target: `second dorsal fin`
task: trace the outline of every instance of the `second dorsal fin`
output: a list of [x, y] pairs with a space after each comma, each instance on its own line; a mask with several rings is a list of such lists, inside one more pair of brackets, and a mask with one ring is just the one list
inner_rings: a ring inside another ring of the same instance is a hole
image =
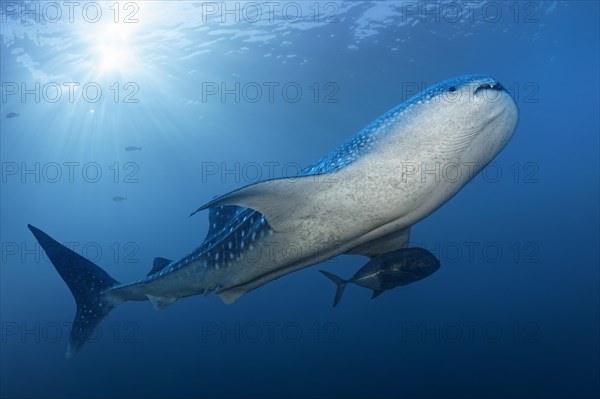
[[171, 260], [164, 258], [160, 257], [156, 257], [153, 262], [153, 264], [152, 268], [148, 274], [147, 275], [149, 276], [153, 274], [162, 270], [172, 262]]

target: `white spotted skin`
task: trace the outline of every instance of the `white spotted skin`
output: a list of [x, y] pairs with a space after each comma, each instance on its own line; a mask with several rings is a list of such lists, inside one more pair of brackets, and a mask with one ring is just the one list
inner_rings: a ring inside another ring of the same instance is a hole
[[[180, 297], [215, 291], [222, 293], [237, 292], [228, 302], [274, 279], [349, 251], [360, 245], [409, 227], [431, 214], [455, 195], [504, 148], [514, 133], [518, 118], [517, 106], [509, 93], [497, 88], [495, 79], [480, 75], [472, 75], [440, 83], [388, 112], [327, 157], [307, 168], [303, 174], [329, 173], [313, 177], [320, 188], [314, 196], [303, 199], [311, 211], [309, 215], [298, 216], [297, 227], [291, 231], [274, 232], [263, 222], [251, 218], [258, 213], [245, 209], [246, 222], [238, 215], [228, 231], [216, 236], [211, 247], [204, 244], [189, 256], [167, 268], [163, 274], [129, 285], [111, 289], [117, 298], [144, 300], [146, 294], [170, 297]], [[227, 248], [228, 253], [222, 251], [217, 248]], [[291, 212], [289, 218], [297, 217]]]

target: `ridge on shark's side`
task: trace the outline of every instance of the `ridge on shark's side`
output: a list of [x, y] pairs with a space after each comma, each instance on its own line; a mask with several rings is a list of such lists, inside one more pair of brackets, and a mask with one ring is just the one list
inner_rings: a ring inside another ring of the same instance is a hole
[[[451, 198], [501, 151], [513, 135], [518, 119], [517, 107], [511, 96], [497, 80], [485, 75], [468, 75], [438, 83], [392, 109], [371, 123], [338, 148], [294, 177], [270, 180], [250, 185], [216, 198], [193, 213], [209, 208], [209, 230], [203, 244], [177, 262], [157, 257], [147, 277], [133, 283], [121, 284], [96, 265], [60, 244], [38, 228], [28, 226], [75, 297], [78, 310], [71, 330], [67, 357], [80, 350], [98, 324], [111, 310], [124, 301], [151, 301], [155, 308], [161, 309], [184, 297], [215, 292], [226, 303], [232, 303], [246, 293], [282, 276], [341, 254], [365, 255], [372, 258], [406, 247], [411, 226], [432, 213]], [[464, 168], [461, 173], [453, 177], [432, 176], [431, 171], [440, 169], [441, 164]]]

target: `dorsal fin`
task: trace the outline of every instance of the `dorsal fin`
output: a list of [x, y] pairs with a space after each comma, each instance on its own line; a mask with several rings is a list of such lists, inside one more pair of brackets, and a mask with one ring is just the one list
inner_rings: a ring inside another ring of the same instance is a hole
[[209, 227], [208, 232], [206, 236], [205, 241], [213, 236], [219, 232], [239, 214], [244, 208], [238, 206], [232, 205], [225, 205], [223, 206], [217, 206], [209, 209]]
[[153, 262], [153, 264], [152, 268], [148, 274], [147, 275], [149, 276], [153, 274], [162, 270], [163, 269], [172, 262], [171, 260], [164, 258], [160, 257], [156, 257]]

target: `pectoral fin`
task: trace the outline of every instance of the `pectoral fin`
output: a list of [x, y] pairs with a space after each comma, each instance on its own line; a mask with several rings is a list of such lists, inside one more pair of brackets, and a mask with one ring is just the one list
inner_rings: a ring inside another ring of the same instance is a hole
[[250, 185], [221, 196], [207, 203], [194, 212], [190, 216], [205, 209], [219, 206], [234, 205], [253, 209], [262, 214], [266, 219], [271, 228], [276, 231], [291, 231], [312, 214], [309, 199], [321, 191], [326, 190], [335, 180], [328, 180], [326, 174], [322, 174], [270, 180]]
[[349, 254], [370, 256], [371, 258], [397, 250], [407, 248], [410, 234], [410, 227], [407, 228], [390, 234], [385, 236], [358, 246], [347, 252]]

